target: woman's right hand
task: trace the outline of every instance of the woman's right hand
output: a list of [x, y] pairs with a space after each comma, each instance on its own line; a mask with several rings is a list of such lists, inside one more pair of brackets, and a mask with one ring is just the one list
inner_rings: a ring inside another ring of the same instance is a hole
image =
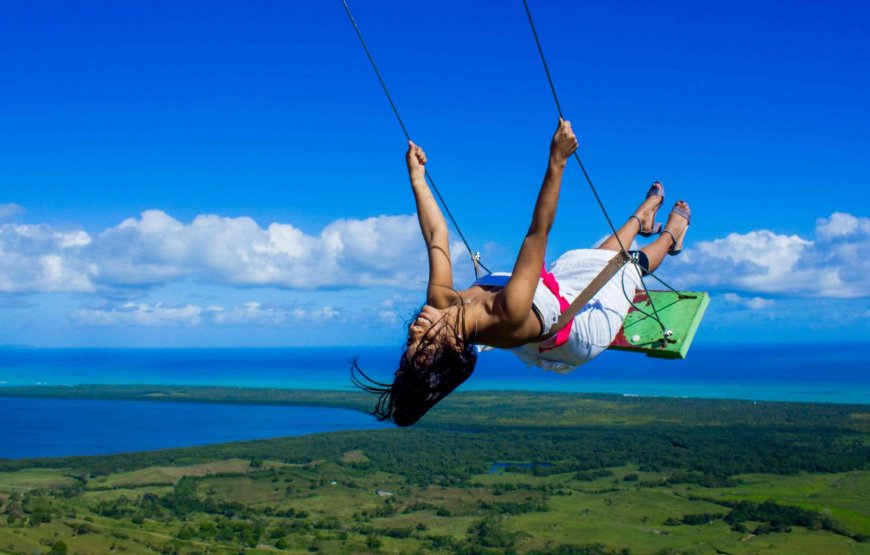
[[551, 142], [550, 151], [550, 156], [553, 160], [564, 163], [577, 148], [579, 144], [578, 140], [571, 127], [570, 121], [564, 120], [560, 116], [558, 126]]
[[412, 181], [416, 179], [423, 179], [425, 174], [425, 165], [427, 161], [426, 155], [422, 148], [418, 146], [409, 140], [408, 143], [409, 146], [406, 155], [406, 161], [410, 178]]

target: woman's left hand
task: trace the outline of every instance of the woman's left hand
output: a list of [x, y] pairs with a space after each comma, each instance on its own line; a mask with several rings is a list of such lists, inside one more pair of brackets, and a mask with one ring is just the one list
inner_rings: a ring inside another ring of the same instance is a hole
[[425, 153], [422, 148], [418, 146], [409, 140], [408, 143], [409, 147], [406, 155], [406, 159], [409, 175], [412, 181], [416, 179], [423, 179], [425, 174], [425, 165], [427, 162], [427, 158]]
[[554, 160], [563, 163], [567, 161], [571, 154], [578, 148], [579, 142], [571, 127], [570, 121], [564, 120], [560, 117], [558, 126], [551, 142], [550, 151], [550, 157]]

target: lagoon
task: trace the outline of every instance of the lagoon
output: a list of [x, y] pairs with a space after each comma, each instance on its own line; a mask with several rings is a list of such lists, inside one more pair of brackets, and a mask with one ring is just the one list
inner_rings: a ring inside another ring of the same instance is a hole
[[354, 410], [318, 407], [277, 406], [171, 402], [5, 398], [0, 397], [0, 458], [21, 458], [108, 454], [141, 451], [339, 431], [388, 428], [392, 425], [378, 422], [369, 415]]

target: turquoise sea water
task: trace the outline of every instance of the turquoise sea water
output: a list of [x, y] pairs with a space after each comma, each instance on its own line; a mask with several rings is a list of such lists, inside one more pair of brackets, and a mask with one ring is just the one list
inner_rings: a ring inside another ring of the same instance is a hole
[[[102, 454], [387, 426], [360, 412], [324, 408], [184, 403], [2, 398], [3, 387], [22, 385], [126, 384], [170, 384], [346, 390], [351, 388], [348, 375], [351, 360], [358, 355], [360, 365], [376, 379], [389, 380], [401, 351], [389, 348], [198, 349], [142, 350], [59, 349], [55, 350], [0, 348], [0, 458]], [[613, 393], [629, 395], [870, 404], [870, 345], [837, 346], [771, 345], [740, 347], [695, 347], [686, 361], [665, 361], [622, 353], [608, 353], [570, 374], [559, 375], [524, 366], [507, 352], [483, 352], [474, 375], [462, 387], [467, 390], [511, 390]]]
[[[524, 366], [510, 354], [498, 351], [482, 353], [475, 374], [461, 387], [467, 390], [516, 390], [590, 392], [653, 396], [723, 398], [756, 400], [826, 402], [870, 404], [870, 344], [834, 345], [695, 346], [685, 361], [657, 360], [634, 354], [609, 352], [571, 374], [559, 375]], [[351, 387], [348, 377], [350, 362], [357, 355], [362, 368], [374, 377], [389, 380], [401, 352], [396, 348], [341, 348], [223, 349], [177, 349], [155, 350], [117, 349], [0, 349], [0, 387], [17, 385], [130, 384], [184, 384], [343, 390]]]

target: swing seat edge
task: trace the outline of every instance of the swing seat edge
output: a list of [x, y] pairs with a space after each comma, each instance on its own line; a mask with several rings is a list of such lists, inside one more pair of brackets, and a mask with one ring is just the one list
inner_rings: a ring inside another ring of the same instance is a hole
[[[710, 300], [708, 293], [693, 291], [680, 291], [679, 296], [671, 291], [649, 291], [649, 296], [644, 292], [638, 292], [635, 296], [633, 305], [626, 317], [621, 328], [609, 348], [613, 350], [642, 353], [654, 358], [675, 359], [685, 359]], [[663, 345], [661, 329], [657, 321], [646, 314], [652, 314], [653, 306], [657, 309], [660, 319], [673, 334], [667, 344]]]

